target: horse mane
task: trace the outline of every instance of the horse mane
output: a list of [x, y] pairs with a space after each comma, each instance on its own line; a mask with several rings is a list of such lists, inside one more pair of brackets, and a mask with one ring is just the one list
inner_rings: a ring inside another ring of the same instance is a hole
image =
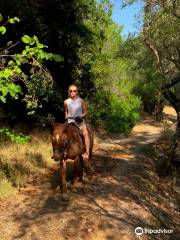
[[80, 131], [78, 127], [75, 123], [67, 123], [67, 124], [66, 128], [65, 128], [68, 135], [71, 135], [71, 137], [74, 137], [76, 132], [76, 131]]

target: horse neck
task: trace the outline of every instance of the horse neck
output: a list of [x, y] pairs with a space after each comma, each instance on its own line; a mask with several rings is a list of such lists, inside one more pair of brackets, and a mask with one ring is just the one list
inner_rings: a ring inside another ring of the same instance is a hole
[[73, 126], [70, 124], [68, 124], [67, 129], [67, 136], [68, 138], [72, 138], [75, 139], [76, 138], [75, 135], [76, 132], [80, 130], [77, 129], [77, 127]]

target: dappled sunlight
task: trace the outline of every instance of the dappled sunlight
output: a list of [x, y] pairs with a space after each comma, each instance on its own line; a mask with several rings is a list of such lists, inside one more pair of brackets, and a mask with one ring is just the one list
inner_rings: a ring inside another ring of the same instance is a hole
[[175, 109], [170, 106], [167, 106], [167, 104], [164, 108], [163, 112], [169, 117], [172, 118], [170, 117], [174, 118], [175, 117], [176, 118], [177, 117], [177, 113], [176, 113]]
[[[108, 240], [106, 239], [119, 240], [120, 235], [125, 240], [135, 240], [134, 229], [138, 226], [155, 229], [161, 228], [174, 229], [174, 235], [176, 235], [176, 227], [178, 224], [178, 207], [177, 196], [170, 185], [165, 185], [159, 178], [155, 171], [155, 162], [154, 153], [151, 145], [154, 140], [154, 136], [144, 130], [141, 126], [136, 134], [134, 133], [126, 138], [117, 140], [110, 139], [104, 142], [96, 142], [94, 149], [93, 162], [95, 171], [93, 175], [86, 176], [84, 184], [79, 182], [74, 185], [71, 184], [73, 173], [73, 162], [68, 160], [67, 165], [67, 172], [69, 197], [69, 201], [62, 201], [59, 185], [60, 176], [58, 163], [51, 164], [48, 172], [44, 172], [29, 179], [25, 188], [22, 188], [15, 201], [8, 206], [9, 212], [8, 216], [5, 212], [8, 203], [4, 203], [2, 210], [4, 227], [0, 229], [0, 234], [9, 239], [10, 236], [15, 239], [57, 239], [57, 234], [61, 240], [77, 239], [94, 240]], [[156, 240], [161, 240], [163, 235], [146, 235], [142, 239]], [[157, 129], [157, 137], [159, 133], [159, 126], [153, 126], [155, 134]], [[163, 240], [169, 239], [169, 235], [164, 235]], [[46, 142], [42, 147], [47, 148], [49, 143]], [[146, 140], [150, 138], [151, 146]], [[35, 152], [29, 153], [30, 158]], [[51, 151], [46, 149], [46, 154]], [[10, 221], [10, 226], [5, 224]], [[37, 158], [41, 157], [36, 155]]]

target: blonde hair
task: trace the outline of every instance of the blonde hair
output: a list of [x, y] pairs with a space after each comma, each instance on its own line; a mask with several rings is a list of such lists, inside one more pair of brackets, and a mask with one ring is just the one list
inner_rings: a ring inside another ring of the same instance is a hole
[[78, 87], [74, 84], [73, 84], [69, 86], [68, 90], [69, 92], [72, 87], [77, 89], [78, 91]]
[[75, 84], [71, 84], [73, 85], [70, 85], [68, 89], [68, 94], [70, 98], [70, 92], [71, 88], [76, 88], [77, 92], [78, 95], [78, 88]]

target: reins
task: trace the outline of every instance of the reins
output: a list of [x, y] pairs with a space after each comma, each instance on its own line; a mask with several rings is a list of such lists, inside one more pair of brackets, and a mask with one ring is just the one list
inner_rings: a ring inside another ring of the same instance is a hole
[[[73, 142], [73, 140], [71, 137], [68, 142], [62, 147], [56, 146], [58, 147], [53, 147], [54, 150], [58, 150], [62, 152], [64, 155], [64, 153], [72, 142]], [[78, 129], [77, 130], [81, 144], [82, 147], [83, 145], [82, 138], [80, 132], [79, 128], [78, 128], [79, 127], [74, 124], [73, 125], [74, 127]], [[72, 124], [71, 122], [70, 124]]]
[[65, 151], [68, 147], [73, 141], [73, 139], [70, 139], [65, 145], [63, 148], [59, 147], [53, 147], [53, 149], [58, 150], [59, 150], [64, 154]]

